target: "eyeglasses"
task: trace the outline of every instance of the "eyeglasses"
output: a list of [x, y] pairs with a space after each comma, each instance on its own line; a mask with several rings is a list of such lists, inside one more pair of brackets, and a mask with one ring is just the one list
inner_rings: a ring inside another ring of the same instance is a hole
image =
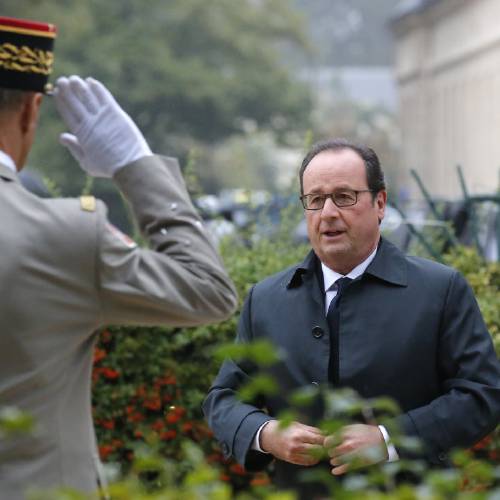
[[364, 192], [375, 192], [372, 190], [360, 190], [342, 189], [333, 193], [325, 194], [316, 193], [310, 194], [306, 194], [299, 197], [305, 210], [319, 210], [323, 208], [327, 199], [330, 198], [337, 207], [341, 208], [355, 205], [358, 200], [358, 194]]

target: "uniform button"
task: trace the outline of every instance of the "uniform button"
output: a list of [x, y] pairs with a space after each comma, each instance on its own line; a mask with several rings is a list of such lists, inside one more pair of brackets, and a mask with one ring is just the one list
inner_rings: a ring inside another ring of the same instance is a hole
[[312, 381], [311, 384], [315, 386], [319, 386], [319, 383], [316, 381]]
[[186, 246], [190, 246], [191, 245], [191, 241], [188, 239], [187, 238], [184, 242], [184, 243]]
[[228, 455], [229, 451], [229, 448], [227, 444], [226, 443], [222, 443], [221, 446], [222, 451], [224, 455]]
[[177, 209], [178, 205], [176, 202], [172, 202], [174, 203], [171, 203], [170, 207], [172, 211], [175, 211]]
[[160, 231], [160, 232], [162, 235], [166, 235], [168, 231], [167, 230], [166, 228], [162, 228]]
[[438, 455], [438, 459], [441, 461], [445, 461], [447, 459], [447, 455], [445, 453], [441, 453]]
[[324, 334], [324, 329], [319, 326], [314, 326], [312, 329], [312, 333], [313, 337], [317, 339], [321, 338]]
[[200, 221], [196, 221], [195, 225], [199, 228], [201, 229], [203, 226], [202, 222]]

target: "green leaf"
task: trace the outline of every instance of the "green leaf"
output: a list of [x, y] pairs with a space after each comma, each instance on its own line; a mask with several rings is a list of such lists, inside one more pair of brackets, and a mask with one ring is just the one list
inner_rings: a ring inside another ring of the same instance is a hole
[[288, 399], [292, 406], [297, 406], [302, 407], [309, 406], [319, 397], [320, 393], [319, 389], [311, 384], [307, 386], [300, 388], [292, 392]]
[[31, 432], [34, 428], [34, 420], [32, 416], [14, 407], [4, 407], [0, 409], [0, 437], [2, 434], [11, 435], [26, 434]]
[[278, 386], [275, 380], [268, 375], [260, 374], [251, 379], [249, 382], [239, 389], [238, 396], [242, 401], [252, 401], [257, 397], [262, 395], [271, 396], [278, 393]]

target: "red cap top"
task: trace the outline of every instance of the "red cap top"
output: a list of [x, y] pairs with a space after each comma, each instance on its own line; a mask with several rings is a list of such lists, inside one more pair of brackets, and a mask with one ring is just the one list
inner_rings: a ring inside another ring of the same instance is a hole
[[43, 36], [54, 38], [56, 35], [56, 26], [52, 24], [33, 21], [0, 16], [0, 31], [11, 31], [17, 33], [32, 35]]

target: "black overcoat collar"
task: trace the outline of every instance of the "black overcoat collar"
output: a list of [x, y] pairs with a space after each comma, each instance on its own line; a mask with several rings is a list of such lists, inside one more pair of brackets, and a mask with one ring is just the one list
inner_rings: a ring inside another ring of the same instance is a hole
[[[377, 252], [375, 257], [364, 273], [379, 279], [395, 285], [406, 286], [408, 282], [406, 257], [396, 246], [381, 237]], [[286, 288], [289, 289], [299, 287], [303, 284], [317, 278], [317, 271], [319, 264], [319, 260], [312, 248], [303, 261], [298, 265], [292, 268], [286, 276]], [[322, 284], [318, 287], [313, 287], [313, 290], [317, 288], [319, 293], [317, 299], [322, 301]]]

